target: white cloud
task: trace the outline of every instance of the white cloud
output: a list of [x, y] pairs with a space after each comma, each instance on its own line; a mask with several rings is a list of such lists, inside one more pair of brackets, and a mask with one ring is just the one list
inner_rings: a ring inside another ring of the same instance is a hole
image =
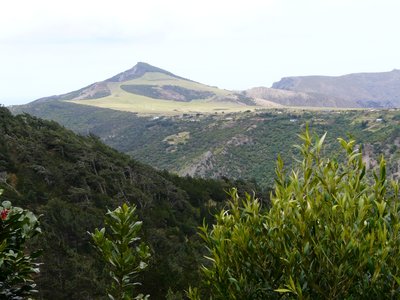
[[199, 1], [175, 0], [165, 1], [161, 0], [155, 1], [133, 1], [121, 0], [107, 1], [101, 0], [69, 1], [31, 0], [21, 1], [7, 1], [0, 19], [0, 40], [7, 41], [45, 40], [52, 41], [112, 38], [119, 39], [132, 39], [161, 32], [174, 35], [176, 31], [200, 36], [222, 34], [224, 30], [234, 27], [238, 23], [261, 16], [271, 8], [274, 2], [270, 0], [230, 1], [215, 1], [209, 0]]

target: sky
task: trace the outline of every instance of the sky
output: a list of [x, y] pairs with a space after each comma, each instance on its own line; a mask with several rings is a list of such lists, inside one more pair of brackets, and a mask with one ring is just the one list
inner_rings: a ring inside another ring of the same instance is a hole
[[240, 90], [258, 86], [270, 87], [272, 83], [286, 76], [323, 75], [333, 76], [361, 72], [382, 72], [400, 68], [400, 0], [291, 0], [204, 0], [200, 1], [184, 0], [106, 0], [58, 0], [14, 0], [2, 2], [0, 13], [0, 104], [7, 105], [23, 104], [41, 97], [66, 93], [105, 79], [130, 68], [140, 61], [165, 69], [177, 75], [207, 84], [233, 90]]

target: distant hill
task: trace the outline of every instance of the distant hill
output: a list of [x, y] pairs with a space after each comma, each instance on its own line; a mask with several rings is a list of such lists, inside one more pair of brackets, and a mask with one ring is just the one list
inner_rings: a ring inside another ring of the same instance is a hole
[[203, 84], [174, 74], [170, 72], [143, 62], [139, 62], [132, 68], [104, 80], [65, 94], [41, 98], [14, 110], [19, 112], [24, 111], [31, 113], [40, 104], [57, 101], [130, 112], [145, 115], [172, 116], [171, 115], [228, 113], [267, 108], [294, 107], [357, 108], [387, 108], [400, 107], [400, 70], [378, 73], [358, 73], [334, 77], [330, 76], [309, 76], [285, 77], [273, 84], [272, 88], [262, 87], [257, 87], [242, 91], [231, 91]]
[[143, 114], [160, 114], [175, 115], [185, 113], [211, 113], [225, 111], [236, 111], [247, 110], [249, 106], [254, 107], [256, 104], [253, 98], [247, 97], [244, 93], [225, 90], [203, 84], [181, 77], [162, 69], [155, 67], [143, 62], [139, 62], [132, 68], [103, 81], [94, 83], [78, 90], [65, 94], [41, 98], [27, 105], [29, 107], [33, 107], [39, 103], [44, 103], [58, 101], [65, 101], [92, 106], [132, 112]]
[[314, 102], [315, 106], [330, 106], [334, 103], [336, 107], [368, 107], [381, 108], [400, 107], [400, 70], [395, 70], [390, 72], [372, 73], [358, 73], [334, 77], [332, 76], [310, 76], [286, 77], [273, 84], [272, 88], [276, 89], [308, 94], [312, 96], [320, 97], [320, 101]]

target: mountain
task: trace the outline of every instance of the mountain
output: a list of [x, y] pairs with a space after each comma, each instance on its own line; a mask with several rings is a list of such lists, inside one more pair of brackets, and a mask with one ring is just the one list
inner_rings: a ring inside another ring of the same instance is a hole
[[[52, 121], [47, 121], [27, 115], [12, 116], [8, 110], [0, 107], [0, 188], [5, 190], [1, 200], [10, 200], [14, 205], [30, 209], [41, 217], [43, 235], [30, 246], [43, 249], [43, 264], [40, 268], [41, 272], [36, 279], [40, 293], [39, 299], [104, 299], [107, 274], [96, 253], [90, 245], [88, 232], [101, 225], [107, 208], [111, 210], [125, 201], [137, 205], [139, 217], [143, 222], [143, 239], [150, 244], [152, 251], [152, 259], [148, 270], [140, 280], [143, 284], [142, 292], [151, 294], [154, 299], [163, 299], [168, 290], [181, 291], [197, 280], [197, 267], [202, 256], [195, 228], [205, 219], [211, 220], [209, 203], [216, 207], [222, 206], [226, 196], [224, 191], [232, 185], [239, 185], [228, 180], [220, 180], [184, 178], [158, 171], [108, 147], [93, 135], [86, 137], [80, 136]], [[240, 189], [250, 191], [256, 187], [242, 184]]]
[[254, 100], [240, 92], [229, 91], [206, 85], [175, 75], [172, 73], [145, 63], [139, 62], [132, 68], [103, 81], [95, 83], [75, 91], [65, 94], [42, 98], [27, 105], [33, 108], [37, 103], [42, 103], [58, 101], [66, 101], [79, 104], [132, 112], [143, 114], [168, 114], [175, 115], [185, 113], [211, 113], [221, 111], [234, 111], [247, 110], [249, 106], [256, 106]]
[[309, 95], [320, 97], [320, 101], [316, 103], [319, 106], [331, 106], [331, 104], [336, 107], [368, 107], [381, 108], [400, 107], [400, 70], [395, 70], [390, 72], [370, 73], [357, 73], [334, 77], [330, 76], [312, 76], [286, 77], [273, 84], [272, 88], [276, 89], [308, 94]]
[[14, 110], [19, 112], [23, 111], [32, 112], [39, 104], [60, 101], [101, 108], [105, 108], [136, 113], [142, 115], [155, 115], [162, 116], [169, 115], [226, 113], [268, 108], [291, 107], [363, 108], [383, 108], [400, 107], [400, 70], [378, 73], [358, 73], [334, 77], [330, 76], [313, 76], [285, 77], [273, 84], [272, 88], [262, 87], [257, 87], [242, 91], [230, 91], [199, 83], [176, 75], [170, 72], [143, 62], [139, 62], [132, 68], [107, 79], [69, 93], [42, 98]]

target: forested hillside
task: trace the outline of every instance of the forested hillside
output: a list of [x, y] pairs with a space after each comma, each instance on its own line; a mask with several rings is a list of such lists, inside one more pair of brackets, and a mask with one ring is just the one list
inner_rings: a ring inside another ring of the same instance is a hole
[[321, 134], [328, 130], [326, 151], [334, 156], [338, 148], [335, 140], [339, 137], [352, 136], [363, 148], [364, 157], [368, 167], [376, 166], [379, 154], [384, 154], [388, 162], [389, 174], [400, 177], [400, 112], [396, 110], [332, 110], [321, 111], [286, 109], [274, 109], [232, 114], [221, 113], [209, 115], [195, 114], [188, 114], [177, 117], [141, 117], [131, 113], [97, 108], [56, 101], [39, 105], [14, 108], [14, 112], [26, 111], [35, 115], [54, 120], [75, 131], [83, 134], [94, 133], [109, 145], [159, 169], [166, 169], [182, 175], [189, 174], [193, 176], [241, 178], [247, 180], [253, 180], [266, 188], [273, 184], [275, 161], [278, 154], [290, 165], [296, 152], [294, 146], [298, 134], [304, 130], [306, 122], [310, 125], [311, 130]]
[[179, 293], [198, 278], [197, 270], [201, 256], [196, 229], [204, 218], [212, 220], [210, 213], [221, 206], [226, 197], [224, 190], [233, 185], [239, 186], [241, 190], [251, 191], [257, 188], [242, 182], [233, 183], [228, 180], [214, 180], [183, 178], [157, 171], [150, 167], [131, 159], [128, 155], [122, 154], [105, 145], [96, 137], [92, 135], [85, 137], [77, 135], [54, 122], [42, 120], [28, 115], [19, 115], [15, 117], [5, 108], [0, 108], [0, 187], [5, 189], [2, 200], [10, 200], [13, 204], [32, 210], [41, 217], [43, 234], [40, 239], [33, 242], [31, 248], [43, 248], [41, 272], [37, 280], [41, 299], [103, 299], [105, 283], [103, 267], [95, 251], [90, 245], [88, 232], [100, 226], [107, 208], [112, 209], [124, 202], [137, 205], [139, 217], [143, 222], [143, 239], [151, 245], [152, 257], [149, 269], [141, 279], [143, 293], [151, 294], [153, 299], [163, 298], [166, 294], [179, 296]]

